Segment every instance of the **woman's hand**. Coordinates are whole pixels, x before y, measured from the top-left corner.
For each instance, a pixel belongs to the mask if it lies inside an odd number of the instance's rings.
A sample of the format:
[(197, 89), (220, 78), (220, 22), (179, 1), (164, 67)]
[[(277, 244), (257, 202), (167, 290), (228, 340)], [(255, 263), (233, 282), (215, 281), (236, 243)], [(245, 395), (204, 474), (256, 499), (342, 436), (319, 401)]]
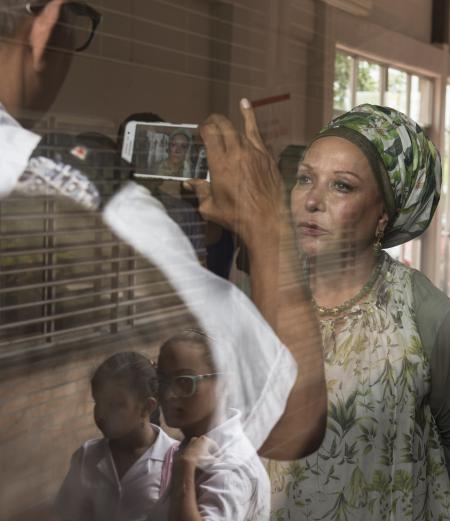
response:
[(186, 182), (185, 186), (194, 189), (199, 200), (199, 209), (204, 219), (216, 222), (236, 233), (249, 247), (252, 240), (259, 238), (268, 231), (268, 226), (277, 226), (283, 207), (283, 199), (282, 180), (274, 160), (264, 144), (257, 126), (254, 112), (247, 100), (242, 100), (240, 105), (245, 127), (243, 135), (239, 135), (231, 122), (224, 116), (215, 114), (210, 116), (200, 127), (200, 133), (206, 148), (211, 179), (211, 183), (204, 181), (194, 180)]
[(169, 490), (170, 499), (169, 504), (169, 521), (200, 521), (204, 518), (200, 514), (195, 481), (196, 470), (209, 466), (217, 460), (220, 450), (216, 443), (205, 436), (191, 438), (189, 442), (174, 460), (171, 484)]
[(209, 466), (217, 460), (219, 453), (219, 448), (215, 442), (206, 436), (192, 437), (188, 444), (180, 453), (174, 462), (175, 466), (185, 465), (196, 468)]

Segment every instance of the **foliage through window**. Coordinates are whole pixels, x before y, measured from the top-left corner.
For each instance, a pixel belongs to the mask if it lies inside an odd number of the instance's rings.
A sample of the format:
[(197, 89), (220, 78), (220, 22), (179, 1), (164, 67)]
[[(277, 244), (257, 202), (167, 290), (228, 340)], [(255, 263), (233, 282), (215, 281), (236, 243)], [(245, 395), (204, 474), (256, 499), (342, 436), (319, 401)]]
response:
[(406, 113), (424, 127), (431, 126), (433, 83), (432, 79), (405, 71), (389, 65), (373, 61), (338, 49), (335, 55), (334, 86), (334, 98), (333, 107), (335, 117), (354, 106), (365, 103), (386, 105)]

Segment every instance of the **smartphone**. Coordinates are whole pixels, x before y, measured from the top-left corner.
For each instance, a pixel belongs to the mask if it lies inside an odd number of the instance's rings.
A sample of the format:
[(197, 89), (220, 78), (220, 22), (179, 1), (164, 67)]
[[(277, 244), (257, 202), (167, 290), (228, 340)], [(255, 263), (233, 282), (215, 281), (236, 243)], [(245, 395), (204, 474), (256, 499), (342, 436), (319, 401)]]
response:
[(189, 179), (202, 179), (209, 180), (208, 168), (205, 148), (198, 132), (198, 125), (192, 124), (184, 124), (154, 123), (131, 121), (126, 125), (122, 150), (122, 158), (132, 165), (134, 172), (133, 176), (137, 178), (155, 178), (159, 179), (181, 181)]

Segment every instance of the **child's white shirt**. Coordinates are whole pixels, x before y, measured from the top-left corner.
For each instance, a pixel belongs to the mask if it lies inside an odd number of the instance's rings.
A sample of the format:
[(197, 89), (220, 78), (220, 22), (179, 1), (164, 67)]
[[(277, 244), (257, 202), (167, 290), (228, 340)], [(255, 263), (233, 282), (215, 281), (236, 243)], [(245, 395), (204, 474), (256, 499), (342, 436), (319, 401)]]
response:
[[(252, 444), (244, 433), (241, 423), (241, 416), (238, 411), (231, 409), (227, 420), (207, 433), (206, 436), (218, 446), (218, 452), (214, 455), (215, 461), (196, 472), (196, 488), (198, 508), (203, 521), (268, 521), (270, 516), (270, 482), (267, 473)], [(146, 521), (165, 521), (169, 520), (170, 495), (167, 491), (156, 504)]]
[(108, 441), (104, 438), (87, 441), (73, 454), (70, 467), (56, 499), (56, 508), (63, 521), (140, 521), (145, 520), (149, 512), (159, 498), (160, 493), (161, 475), (164, 458), (170, 447), (176, 442), (171, 438), (160, 428), (153, 426), (158, 434), (154, 443), (130, 468), (119, 481)]

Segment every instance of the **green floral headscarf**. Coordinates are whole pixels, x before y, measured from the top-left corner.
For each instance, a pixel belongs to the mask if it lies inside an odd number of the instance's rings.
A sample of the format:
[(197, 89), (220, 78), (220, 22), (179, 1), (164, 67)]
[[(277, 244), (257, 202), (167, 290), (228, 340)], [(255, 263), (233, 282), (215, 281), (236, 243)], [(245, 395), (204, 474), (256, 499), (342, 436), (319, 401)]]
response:
[(374, 172), (383, 194), (390, 220), (382, 242), (382, 247), (392, 247), (406, 242), (423, 233), (431, 221), (439, 200), (442, 176), (441, 163), (439, 153), (434, 145), (425, 135), (422, 128), (407, 116), (393, 109), (374, 105), (365, 104), (356, 107), (330, 122), (315, 139), (331, 135), (345, 138), (357, 145), (365, 154)]

